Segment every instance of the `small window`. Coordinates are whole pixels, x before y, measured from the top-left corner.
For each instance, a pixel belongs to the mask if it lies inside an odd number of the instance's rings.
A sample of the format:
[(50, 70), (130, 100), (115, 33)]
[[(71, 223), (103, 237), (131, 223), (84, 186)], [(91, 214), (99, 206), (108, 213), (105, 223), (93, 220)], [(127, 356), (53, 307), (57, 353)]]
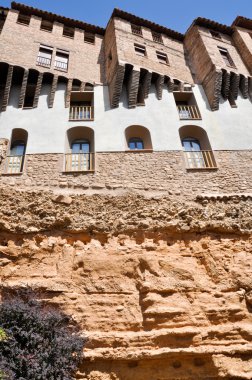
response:
[(95, 35), (94, 33), (86, 32), (85, 30), (84, 35), (84, 42), (92, 44), (96, 43), (95, 42)]
[(25, 25), (29, 25), (30, 23), (31, 16), (20, 13), (19, 13), (18, 17), (17, 22)]
[(129, 149), (132, 150), (140, 150), (144, 149), (144, 144), (142, 139), (141, 138), (133, 137), (135, 138), (130, 138), (128, 145)]
[(64, 51), (58, 50), (56, 51), (55, 64), (55, 69), (62, 71), (67, 71), (68, 69), (69, 57), (69, 53)]
[(42, 19), (40, 28), (41, 30), (51, 32), (53, 29), (53, 22), (52, 22), (45, 20)]
[(22, 140), (17, 140), (12, 143), (9, 156), (7, 158), (6, 173), (11, 174), (13, 174), (22, 173), (24, 164), (24, 159), (26, 147), (26, 143)]
[(142, 36), (142, 30), (141, 26), (133, 24), (131, 24), (132, 35), (133, 34), (143, 37)]
[(168, 60), (167, 54), (166, 53), (158, 52), (157, 50), (156, 54), (158, 59), (160, 63), (167, 64), (169, 63)]
[(220, 47), (218, 47), (220, 53), (226, 65), (232, 67), (236, 67), (227, 49)]
[(49, 47), (41, 45), (39, 51), (37, 59), (37, 65), (45, 67), (50, 67), (51, 65), (52, 55), (53, 49)]
[(63, 36), (71, 38), (74, 38), (75, 29), (74, 28), (68, 27), (64, 25), (63, 30)]
[(152, 35), (153, 41), (159, 43), (163, 44), (162, 35), (160, 33), (154, 32), (152, 30)]
[(137, 55), (146, 56), (146, 47), (142, 45), (134, 44), (134, 48)]
[(210, 32), (213, 38), (221, 40), (221, 34), (220, 33), (216, 31), (210, 30)]

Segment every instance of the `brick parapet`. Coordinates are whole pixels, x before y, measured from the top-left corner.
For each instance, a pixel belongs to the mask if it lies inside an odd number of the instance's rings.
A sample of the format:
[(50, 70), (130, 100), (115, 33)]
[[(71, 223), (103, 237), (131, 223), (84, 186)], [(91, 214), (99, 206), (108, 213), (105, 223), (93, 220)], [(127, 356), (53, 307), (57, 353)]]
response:
[(109, 192), (113, 190), (148, 192), (148, 194), (159, 192), (167, 192), (172, 195), (192, 198), (199, 194), (248, 193), (252, 193), (252, 151), (216, 151), (215, 156), (218, 166), (218, 170), (186, 170), (182, 151), (170, 151), (166, 152), (140, 153), (127, 152), (103, 153), (96, 153), (96, 170), (92, 173), (64, 173), (64, 155), (58, 154), (26, 155), (24, 173), (18, 176), (1, 175), (0, 180), (0, 185), (12, 185), (19, 188), (34, 188), (63, 189), (71, 191), (94, 191)]

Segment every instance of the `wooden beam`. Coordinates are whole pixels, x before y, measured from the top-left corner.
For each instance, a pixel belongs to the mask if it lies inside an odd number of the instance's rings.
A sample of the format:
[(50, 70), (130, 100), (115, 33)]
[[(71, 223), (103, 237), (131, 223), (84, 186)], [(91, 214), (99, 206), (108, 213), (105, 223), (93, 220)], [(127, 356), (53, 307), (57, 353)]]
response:
[(35, 93), (33, 105), (34, 109), (35, 108), (38, 106), (39, 97), (41, 92), (43, 79), (43, 73), (39, 73), (39, 75), (37, 81)]
[(6, 109), (8, 105), (9, 97), (11, 88), (13, 73), (13, 66), (11, 65), (9, 65), (8, 70), (6, 82), (3, 95), (2, 107), (1, 108), (2, 111), (6, 111)]
[(236, 100), (238, 96), (239, 87), (239, 83), (240, 79), (238, 74), (231, 72), (230, 77), (230, 92), (229, 96), (233, 99)]
[(229, 98), (230, 86), (230, 73), (226, 71), (224, 71), (222, 75), (222, 80), (221, 93), (223, 97), (225, 100)]
[(118, 65), (114, 74), (113, 78), (110, 83), (109, 86), (110, 99), (111, 107), (114, 108), (118, 107), (122, 90), (124, 77), (125, 71), (125, 65), (118, 64)]
[(162, 99), (162, 95), (164, 82), (164, 76), (159, 74), (158, 75), (157, 79), (155, 83), (157, 96), (158, 100), (161, 100)]
[(167, 86), (169, 92), (173, 92), (174, 88), (174, 80), (172, 78), (168, 77)]
[(139, 85), (140, 74), (140, 70), (137, 70), (133, 68), (130, 73), (127, 85), (128, 99), (128, 107), (131, 108), (135, 108), (137, 103), (137, 97)]
[(49, 102), (49, 108), (52, 108), (54, 104), (54, 100), (57, 87), (58, 81), (58, 75), (54, 75), (51, 89), (50, 93)]
[(25, 96), (27, 84), (29, 74), (29, 70), (24, 70), (24, 72), (21, 88), (19, 99), (18, 107), (21, 108), (23, 107)]
[(70, 103), (71, 93), (72, 89), (73, 79), (68, 79), (67, 88), (66, 87), (65, 102), (65, 107), (68, 108), (70, 107)]
[(143, 81), (143, 87), (144, 97), (145, 99), (148, 98), (151, 85), (152, 72), (148, 71), (146, 71)]
[(248, 78), (243, 75), (240, 75), (240, 82), (239, 87), (242, 94), (245, 99), (249, 98), (248, 97)]

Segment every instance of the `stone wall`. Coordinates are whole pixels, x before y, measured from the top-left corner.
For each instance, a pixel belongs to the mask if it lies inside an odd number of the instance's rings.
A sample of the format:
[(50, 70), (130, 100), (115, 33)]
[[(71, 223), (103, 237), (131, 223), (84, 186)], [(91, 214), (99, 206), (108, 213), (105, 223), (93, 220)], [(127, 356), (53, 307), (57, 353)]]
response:
[(7, 153), (8, 147), (8, 143), (9, 143), (8, 139), (6, 139), (0, 138), (0, 165), (1, 163), (5, 158)]
[(168, 195), (154, 196), (147, 198), (138, 194), (110, 196), (106, 195), (56, 195), (51, 192), (16, 188), (6, 186), (0, 188), (0, 202), (6, 206), (0, 208), (0, 240), (1, 292), (27, 287), (39, 291), (40, 299), (72, 316), (87, 339), (84, 351), (85, 356), (75, 379), (88, 380), (187, 380), (252, 379), (251, 332), (252, 285), (251, 276), (251, 242), (252, 220), (251, 196), (191, 197), (189, 201)]
[[(139, 153), (133, 152), (103, 153), (96, 153), (96, 168), (94, 173), (64, 173), (64, 155), (56, 154), (26, 155), (23, 175), (1, 175), (0, 184), (10, 185), (21, 188), (35, 188), (66, 189), (70, 191), (92, 191), (109, 192), (113, 190), (148, 192), (152, 191), (167, 192), (171, 194), (190, 198), (196, 194), (205, 193), (244, 193), (252, 191), (252, 158), (251, 151), (218, 151), (214, 152), (217, 163), (218, 169), (210, 169), (186, 170), (183, 152), (178, 151)], [(4, 167), (3, 163), (2, 172)]]

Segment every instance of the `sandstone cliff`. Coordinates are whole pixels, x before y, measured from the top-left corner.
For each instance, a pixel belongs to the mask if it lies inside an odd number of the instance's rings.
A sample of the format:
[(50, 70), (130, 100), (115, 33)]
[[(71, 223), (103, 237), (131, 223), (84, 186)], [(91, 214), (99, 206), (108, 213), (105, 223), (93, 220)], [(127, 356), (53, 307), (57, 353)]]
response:
[(30, 286), (43, 292), (44, 299), (71, 314), (81, 327), (88, 340), (85, 350), (85, 359), (76, 378), (84, 380), (158, 380), (184, 379), (252, 379), (252, 373), (252, 270), (251, 251), (252, 211), (250, 195), (198, 196), (190, 201), (166, 196), (155, 196), (147, 198), (133, 193), (122, 195), (65, 195), (39, 191), (23, 191), (11, 188), (2, 188), (0, 195), (1, 200), (0, 221), (0, 261), (2, 289)]

